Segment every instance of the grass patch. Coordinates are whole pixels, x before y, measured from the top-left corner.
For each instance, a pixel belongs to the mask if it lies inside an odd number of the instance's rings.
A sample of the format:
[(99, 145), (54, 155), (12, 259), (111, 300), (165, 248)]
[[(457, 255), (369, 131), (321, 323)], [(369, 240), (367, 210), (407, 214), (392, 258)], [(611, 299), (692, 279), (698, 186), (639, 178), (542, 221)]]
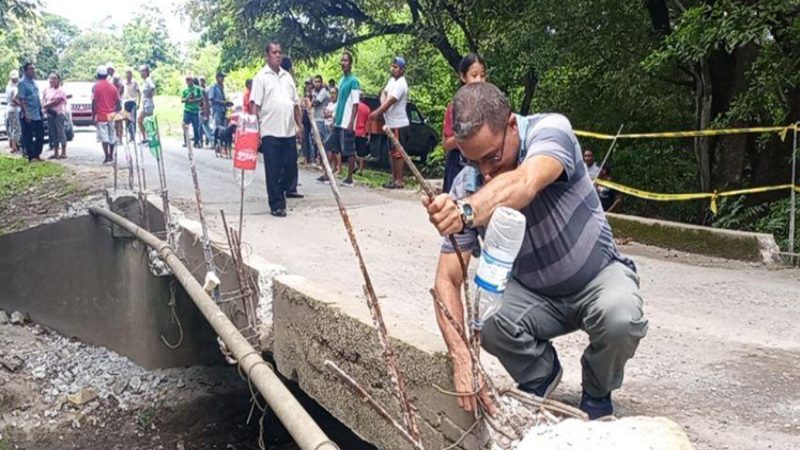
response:
[(158, 412), (158, 408), (156, 405), (152, 405), (138, 413), (137, 418), (138, 423), (142, 429), (146, 429), (157, 417)]
[(182, 137), (183, 105), (179, 96), (161, 95), (154, 96), (155, 111), (155, 115), (158, 121), (162, 135), (174, 137)]
[[(392, 179), (390, 174), (386, 172), (367, 168), (356, 173), (353, 177), (355, 181), (361, 184), (366, 185), (372, 188), (381, 188)], [(418, 182), (413, 176), (407, 175), (404, 179), (405, 187), (414, 189), (418, 188)], [(346, 173), (346, 170), (343, 166), (343, 172)]]
[(34, 163), (28, 163), (24, 158), (3, 157), (0, 157), (0, 201), (22, 193), (43, 180), (49, 178), (62, 176), (65, 171), (64, 167), (58, 164), (48, 162)]

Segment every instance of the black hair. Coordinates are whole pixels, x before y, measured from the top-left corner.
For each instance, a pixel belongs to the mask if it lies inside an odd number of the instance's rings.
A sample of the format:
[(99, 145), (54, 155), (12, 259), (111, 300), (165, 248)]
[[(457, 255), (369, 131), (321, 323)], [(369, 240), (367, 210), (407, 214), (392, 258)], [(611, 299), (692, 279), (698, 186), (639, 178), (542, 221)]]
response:
[(281, 45), (278, 41), (274, 40), (270, 40), (266, 45), (265, 47), (265, 51), (268, 52), (269, 52), (271, 46), (281, 47)]
[(330, 79), (328, 82), (329, 85), (333, 85), (335, 88), (336, 84), (336, 81), (334, 79)]
[(254, 80), (251, 79), (246, 79), (245, 84), (245, 86), (249, 86), (248, 87), (252, 85), (252, 81)]
[(24, 63), (23, 67), (22, 65), (22, 70), (23, 74), (25, 73), (30, 66), (34, 65), (34, 63), (29, 61), (29, 62)]
[(470, 68), (473, 64), (478, 63), (482, 65), (486, 70), (487, 66), (485, 60), (481, 56), (476, 53), (469, 53), (462, 58), (459, 64), (458, 69), (458, 73), (463, 76), (466, 76)]

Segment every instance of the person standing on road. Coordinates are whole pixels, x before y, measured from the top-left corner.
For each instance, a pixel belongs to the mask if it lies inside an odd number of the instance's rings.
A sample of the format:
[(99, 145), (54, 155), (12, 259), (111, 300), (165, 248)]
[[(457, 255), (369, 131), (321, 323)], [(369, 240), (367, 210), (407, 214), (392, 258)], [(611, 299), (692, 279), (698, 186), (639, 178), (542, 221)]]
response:
[(191, 125), (193, 134), (193, 144), (195, 148), (202, 148), (201, 135), (201, 131), (199, 111), (202, 100), (202, 92), (199, 86), (195, 85), (194, 80), (192, 76), (186, 76), (185, 80), (186, 84), (186, 88), (182, 91), (181, 102), (184, 103), (183, 118), (183, 126)]
[(117, 106), (120, 102), (119, 92), (117, 88), (107, 81), (108, 75), (107, 67), (101, 65), (97, 70), (97, 81), (93, 89), (92, 106), (92, 115), (95, 122), (98, 142), (101, 143), (105, 157), (103, 163), (113, 162), (114, 148), (117, 143), (117, 136), (114, 119)]
[(246, 114), (252, 114), (250, 100), (251, 96), (252, 84), (252, 79), (247, 79), (245, 82), (245, 89), (243, 95), (243, 112)]
[[(357, 115), (358, 104), (360, 100), (360, 85), (356, 76), (352, 73), (353, 57), (351, 53), (344, 51), (340, 60), (343, 76), (339, 82), (337, 107), (334, 122), (334, 130), (325, 145), (328, 152), (341, 155), (342, 160), (348, 163), (348, 175), (341, 183), (346, 186), (352, 186), (356, 160), (355, 137), (355, 123)], [(320, 181), (327, 181), (327, 176), (323, 175), (316, 180)]]
[(123, 109), (125, 112), (125, 123), (129, 138), (132, 142), (135, 138), (135, 125), (137, 122), (137, 107), (141, 102), (141, 91), (137, 81), (133, 78), (132, 69), (127, 69), (125, 73), (125, 79), (123, 87)]
[(357, 117), (355, 130), (356, 144), (357, 171), (363, 173), (365, 166), (365, 159), (370, 153), (370, 140), (371, 136), (368, 131), (367, 124), (369, 115), (371, 111), (368, 105), (362, 100), (358, 105)]
[[(381, 95), (381, 105), (369, 115), (370, 120), (377, 120), (383, 115), (386, 124), (399, 141), (402, 129), (409, 126), (409, 121), (407, 113), (408, 86), (405, 77), (406, 61), (400, 56), (396, 56), (392, 61), (390, 69), (391, 76)], [(393, 145), (389, 143), (389, 152), (392, 175), (392, 180), (382, 186), (387, 189), (403, 189), (404, 183), (405, 163), (399, 150), (395, 149)]]
[[(325, 124), (325, 110), (330, 101), (330, 95), (321, 75), (316, 75), (313, 80), (313, 89), (309, 105), (312, 110), (312, 117), (319, 132), (321, 140), (324, 144), (330, 134)], [(324, 149), (318, 148), (316, 140), (312, 138), (311, 153), (307, 162), (311, 164), (317, 163), (324, 152)]]
[(138, 119), (138, 125), (142, 139), (142, 143), (146, 143), (148, 141), (143, 123), (145, 118), (154, 115), (154, 105), (155, 85), (150, 75), (150, 68), (146, 65), (142, 65), (139, 70), (142, 78), (142, 97), (141, 110)]
[(7, 107), (5, 120), (10, 150), (12, 154), (20, 153), (21, 149), (20, 143), (21, 135), (20, 115), (21, 109), (18, 98), (19, 70), (12, 70), (9, 74), (9, 81), (5, 90), (5, 98)]
[[(446, 153), (443, 184), (443, 192), (450, 192), (454, 179), (463, 168), (465, 163), (457, 144), (452, 127), (452, 102), (447, 105), (443, 122), (443, 148)], [(486, 71), (487, 67), (485, 62), (482, 57), (474, 53), (465, 55), (460, 62), (458, 70), (459, 79), (461, 86), (471, 83), (478, 82), (482, 82), (487, 80)]]
[(597, 164), (594, 158), (593, 150), (587, 148), (583, 153), (583, 160), (585, 164), (590, 177), (593, 180), (599, 176), (600, 172), (600, 168)]
[[(325, 108), (324, 113), (325, 120), (324, 121), (327, 132), (327, 136), (323, 144), (324, 155), (320, 152), (320, 158), (324, 157), (328, 159), (332, 167), (334, 174), (338, 174), (341, 170), (341, 154), (332, 152), (332, 151), (326, 148), (327, 142), (333, 133), (334, 127), (334, 120), (338, 104), (338, 89), (334, 87), (329, 89), (330, 99), (328, 104)], [(319, 181), (324, 181), (327, 179), (323, 176), (316, 179)]]
[(21, 120), (21, 131), (24, 151), (29, 162), (38, 162), (42, 161), (40, 157), (44, 143), (44, 127), (39, 90), (35, 83), (36, 69), (34, 63), (26, 63), (23, 67), (24, 78), (19, 82), (17, 96), (22, 111)]
[(297, 144), (303, 133), (298, 94), (292, 75), (281, 67), (283, 56), (280, 43), (271, 40), (265, 47), (266, 63), (254, 79), (251, 94), (251, 101), (254, 111), (258, 114), (261, 139), (261, 152), (264, 156), (267, 192), (271, 214), (276, 217), (286, 217), (286, 198), (303, 198), (301, 194), (292, 191), (291, 187), (296, 186), (297, 170)]
[(211, 146), (214, 140), (214, 125), (211, 121), (211, 106), (209, 98), (209, 92), (211, 87), (207, 86), (206, 78), (203, 76), (199, 76), (199, 84), (202, 94), (202, 99), (200, 111), (200, 119), (202, 131), (202, 139), (205, 143), (206, 146)]
[[(67, 103), (67, 96), (62, 88), (60, 76), (55, 73), (51, 73), (48, 78), (49, 86), (44, 90), (42, 99), (43, 107), (47, 117), (48, 129), (49, 146), (53, 154), (47, 159), (62, 159), (66, 158), (67, 141), (65, 129), (66, 125)], [(59, 145), (61, 148), (61, 153), (59, 156)]]
[[(483, 323), (481, 334), (483, 347), (498, 358), (521, 390), (547, 398), (561, 380), (562, 368), (551, 339), (581, 329), (589, 335), (589, 344), (582, 357), (583, 389), (580, 407), (593, 419), (613, 414), (611, 392), (622, 385), (625, 363), (633, 356), (640, 340), (646, 335), (648, 323), (643, 314), (643, 301), (639, 291), (639, 279), (632, 261), (618, 252), (601, 204), (585, 166), (581, 162), (581, 148), (567, 118), (557, 114), (538, 114), (526, 117), (512, 113), (506, 96), (491, 83), (475, 83), (462, 86), (453, 100), (453, 126), (456, 140), (469, 166), (458, 174), (451, 192), (422, 200), (430, 219), (442, 236), (454, 234), (467, 264), (473, 248), (497, 208), (505, 206), (522, 212), (526, 218), (526, 231), (498, 312)], [(465, 323), (459, 289), (464, 280), (459, 260), (448, 239), (443, 239), (434, 288), (457, 323)], [(467, 410), (476, 409), (476, 398), (467, 394), (473, 390), (471, 358), (457, 330), (437, 311), (437, 320), (451, 356), (459, 405)], [(484, 385), (477, 399), (492, 413), (495, 409)]]
[(220, 153), (221, 136), (227, 126), (226, 120), (227, 102), (224, 86), (225, 73), (216, 73), (216, 84), (211, 87), (208, 92), (208, 100), (210, 104), (214, 127), (213, 137), (215, 152)]

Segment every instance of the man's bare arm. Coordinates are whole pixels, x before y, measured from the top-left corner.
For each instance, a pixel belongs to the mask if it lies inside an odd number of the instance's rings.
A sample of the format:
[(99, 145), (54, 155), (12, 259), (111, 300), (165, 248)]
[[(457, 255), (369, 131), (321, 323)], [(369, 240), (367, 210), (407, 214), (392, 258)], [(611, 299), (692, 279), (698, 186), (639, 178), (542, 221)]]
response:
[(538, 193), (557, 179), (564, 171), (562, 164), (555, 158), (543, 155), (539, 155), (529, 159), (514, 170), (499, 175), (468, 199), (475, 213), (474, 225), (479, 226), (487, 225), (495, 209), (502, 206), (506, 206), (517, 210), (521, 210), (531, 203)]

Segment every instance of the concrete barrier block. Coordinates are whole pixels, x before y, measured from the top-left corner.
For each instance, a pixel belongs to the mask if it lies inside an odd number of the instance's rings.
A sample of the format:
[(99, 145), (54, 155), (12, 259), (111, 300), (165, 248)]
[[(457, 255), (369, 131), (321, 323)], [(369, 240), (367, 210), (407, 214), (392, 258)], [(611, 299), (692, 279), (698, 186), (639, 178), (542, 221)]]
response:
[[(391, 449), (411, 448), (398, 433), (324, 367), (324, 360), (331, 360), (361, 384), (401, 423), (400, 408), (387, 372), (378, 339), (365, 300), (336, 295), (302, 277), (284, 274), (274, 279), (274, 354), (278, 369), (283, 375), (296, 381), (304, 391), (364, 439), (382, 448)], [(392, 344), (405, 377), (407, 389), (412, 402), (420, 411), (418, 417), (426, 448), (438, 448), (450, 441), (443, 433), (442, 424), (446, 418), (449, 423), (448, 433), (452, 436), (472, 425), (472, 417), (457, 407), (455, 398), (439, 393), (432, 385), (452, 390), (452, 370), (440, 337), (428, 331), (409, 326), (391, 327)]]
[(630, 238), (639, 243), (704, 255), (771, 264), (780, 263), (779, 248), (773, 236), (769, 234), (738, 231), (707, 227), (619, 214), (606, 214), (616, 238)]

